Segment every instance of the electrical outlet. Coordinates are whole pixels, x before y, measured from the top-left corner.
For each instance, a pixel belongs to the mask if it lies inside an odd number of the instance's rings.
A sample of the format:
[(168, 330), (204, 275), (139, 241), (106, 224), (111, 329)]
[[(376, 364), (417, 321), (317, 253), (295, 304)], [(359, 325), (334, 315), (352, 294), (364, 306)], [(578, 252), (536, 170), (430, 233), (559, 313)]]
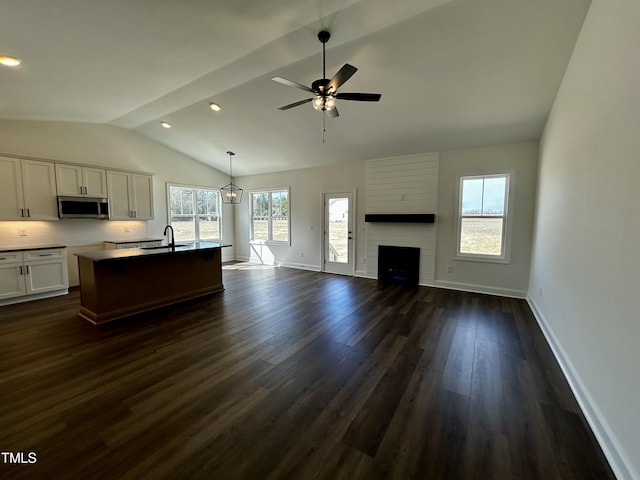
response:
[(452, 265), (448, 265), (447, 268), (447, 273), (453, 273), (454, 271), (454, 267)]
[(124, 226), (124, 231), (125, 233), (129, 233), (130, 231), (130, 227), (128, 226)]
[(21, 236), (28, 236), (27, 230), (25, 229), (19, 229), (18, 231), (18, 235)]
[(543, 295), (543, 288), (541, 287), (539, 287), (539, 297), (542, 297)]

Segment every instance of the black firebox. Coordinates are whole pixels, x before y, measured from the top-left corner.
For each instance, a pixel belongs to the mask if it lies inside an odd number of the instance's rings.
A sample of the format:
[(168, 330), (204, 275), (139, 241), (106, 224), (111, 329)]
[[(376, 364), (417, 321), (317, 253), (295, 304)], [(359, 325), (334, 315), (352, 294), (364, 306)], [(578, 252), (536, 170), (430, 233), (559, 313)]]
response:
[(378, 245), (378, 279), (383, 281), (396, 282), (405, 282), (408, 284), (417, 285), (419, 278), (419, 270), (420, 248), (414, 247), (403, 247)]

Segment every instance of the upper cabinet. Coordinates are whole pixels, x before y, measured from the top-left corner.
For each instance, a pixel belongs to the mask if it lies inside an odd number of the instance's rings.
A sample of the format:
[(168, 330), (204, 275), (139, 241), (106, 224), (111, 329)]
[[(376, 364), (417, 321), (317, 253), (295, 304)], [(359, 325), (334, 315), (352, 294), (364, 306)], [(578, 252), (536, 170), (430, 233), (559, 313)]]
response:
[(101, 168), (87, 167), (77, 165), (55, 164), (57, 191), (58, 195), (67, 196), (82, 196), (106, 198), (107, 194), (106, 170)]
[(153, 176), (143, 173), (108, 170), (104, 168), (36, 160), (0, 156), (0, 220), (58, 220), (57, 196), (109, 198), (109, 218), (116, 220), (148, 220), (154, 218), (153, 197)]
[(53, 162), (48, 162), (4, 157), (0, 157), (0, 220), (58, 220), (56, 197), (55, 166)]
[(107, 181), (109, 204), (109, 215), (110, 219), (119, 220), (147, 220), (153, 218), (153, 180), (151, 175), (107, 170)]

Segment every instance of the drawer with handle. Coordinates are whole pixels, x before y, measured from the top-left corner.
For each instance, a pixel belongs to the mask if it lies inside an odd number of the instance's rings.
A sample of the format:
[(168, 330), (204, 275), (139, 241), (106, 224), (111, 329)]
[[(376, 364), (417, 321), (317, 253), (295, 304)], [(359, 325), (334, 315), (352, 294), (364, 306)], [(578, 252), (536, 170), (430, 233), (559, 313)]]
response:
[(56, 259), (61, 259), (65, 257), (65, 253), (64, 249), (45, 249), (41, 250), (32, 250), (24, 252), (25, 254), (24, 258), (25, 262), (41, 260)]
[(24, 258), (23, 252), (19, 251), (12, 251), (10, 252), (0, 252), (0, 265), (4, 264), (21, 263), (23, 262)]

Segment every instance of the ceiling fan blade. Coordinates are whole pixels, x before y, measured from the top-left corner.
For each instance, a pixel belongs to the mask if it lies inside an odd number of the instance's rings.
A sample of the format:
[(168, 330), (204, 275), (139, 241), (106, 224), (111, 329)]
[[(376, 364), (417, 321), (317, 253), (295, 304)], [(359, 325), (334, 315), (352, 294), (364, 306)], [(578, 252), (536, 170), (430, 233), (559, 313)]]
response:
[(381, 98), (381, 94), (365, 93), (336, 93), (335, 98), (343, 100), (364, 101), (373, 102), (378, 102)]
[(339, 116), (339, 112), (338, 112), (337, 108), (334, 107), (334, 108), (330, 110), (326, 110), (327, 115), (331, 118), (335, 118)]
[(291, 108), (305, 104), (312, 101), (313, 99), (314, 98), (309, 98), (307, 99), (306, 99), (289, 104), (278, 108), (280, 110), (287, 110)]
[(335, 93), (339, 87), (343, 84), (357, 72), (357, 68), (349, 64), (345, 64), (334, 76), (329, 82), (326, 87), (325, 91), (328, 93)]
[(276, 77), (272, 77), (272, 80), (285, 85), (294, 87), (311, 93), (317, 93), (309, 87), (293, 81), (277, 76)]

